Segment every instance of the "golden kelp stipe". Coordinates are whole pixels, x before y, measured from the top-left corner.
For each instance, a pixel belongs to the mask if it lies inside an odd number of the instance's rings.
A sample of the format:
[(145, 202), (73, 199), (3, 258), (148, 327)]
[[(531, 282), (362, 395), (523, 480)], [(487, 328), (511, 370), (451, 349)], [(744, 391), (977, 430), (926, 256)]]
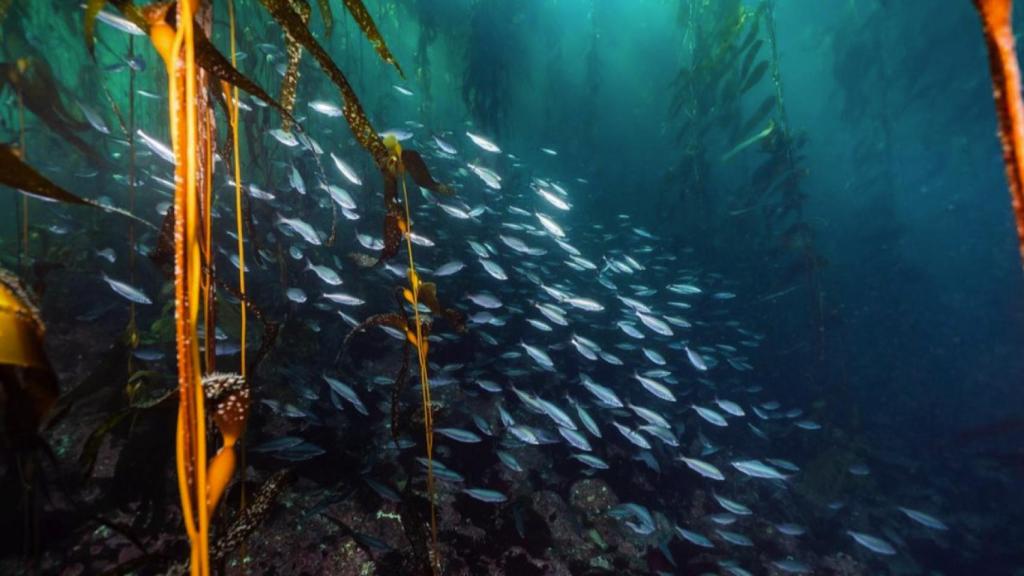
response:
[[(209, 572), (209, 515), (205, 497), (207, 482), (205, 400), (201, 380), (199, 350), (196, 326), (200, 304), (201, 259), (199, 233), (201, 228), (199, 195), (201, 166), (200, 120), (209, 122), (205, 98), (200, 99), (197, 90), (200, 74), (196, 65), (194, 24), (193, 16), (200, 4), (199, 0), (186, 0), (176, 4), (178, 29), (171, 28), (166, 19), (171, 4), (149, 5), (145, 10), (151, 40), (164, 61), (168, 73), (169, 111), (172, 144), (175, 156), (174, 238), (174, 283), (179, 402), (176, 442), (177, 473), (184, 522), (191, 546), (190, 572), (195, 576), (207, 576)], [(209, 171), (202, 171), (204, 178), (211, 178)], [(208, 128), (203, 135), (210, 137)]]
[(1021, 84), (1019, 64), (1017, 59), (1012, 21), (1012, 0), (974, 0), (974, 4), (980, 14), (987, 48), (1004, 162), (1016, 225), (1021, 256), (1024, 260), (1024, 103), (1021, 98)]

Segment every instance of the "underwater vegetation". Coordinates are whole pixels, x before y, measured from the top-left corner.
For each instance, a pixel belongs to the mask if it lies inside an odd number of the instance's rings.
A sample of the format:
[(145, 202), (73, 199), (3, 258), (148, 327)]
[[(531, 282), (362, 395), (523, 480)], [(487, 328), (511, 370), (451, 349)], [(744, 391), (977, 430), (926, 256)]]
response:
[[(947, 179), (993, 189), (1000, 158), (989, 135), (997, 125), (1020, 253), (1024, 259), (1024, 116), (1010, 0), (973, 0), (983, 35), (944, 48), (964, 61), (931, 57), (935, 35), (915, 34), (919, 4), (850, 0), (816, 16), (775, 0), (536, 0), (0, 0), (0, 572), (15, 574), (622, 574), (1007, 574), (1020, 567), (1020, 419), (1015, 413), (1023, 308), (1007, 291), (1006, 250), (939, 225), (958, 218), (969, 231), (994, 228), (1007, 207), (971, 197), (972, 212), (939, 193)], [(985, 52), (989, 74), (946, 83), (947, 70)], [(935, 14), (937, 31), (961, 30), (962, 12)], [(959, 396), (950, 383), (968, 373), (984, 385)], [(966, 254), (990, 266), (970, 274), (952, 265)], [(949, 92), (949, 108), (925, 106)], [(963, 151), (962, 167), (943, 166)]]

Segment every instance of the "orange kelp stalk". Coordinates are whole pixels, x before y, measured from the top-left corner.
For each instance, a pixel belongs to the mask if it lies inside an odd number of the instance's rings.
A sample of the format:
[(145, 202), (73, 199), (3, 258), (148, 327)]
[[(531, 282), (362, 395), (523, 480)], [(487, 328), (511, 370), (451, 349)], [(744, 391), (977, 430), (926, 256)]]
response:
[(193, 19), (202, 6), (202, 0), (177, 1), (176, 30), (166, 22), (167, 11), (173, 4), (157, 4), (146, 7), (152, 42), (164, 60), (168, 76), (171, 137), (175, 156), (174, 239), (174, 285), (179, 394), (179, 409), (176, 439), (177, 473), (184, 522), (191, 546), (190, 571), (195, 576), (209, 576), (209, 513), (206, 500), (207, 468), (204, 394), (201, 383), (200, 355), (196, 328), (200, 309), (201, 261), (201, 233), (204, 229), (200, 191), (206, 190), (205, 181), (211, 177), (212, 166), (202, 166), (205, 158), (203, 142), (211, 138), (211, 117), (205, 91), (205, 75), (196, 67)]
[(987, 44), (1000, 137), (1018, 235), (1021, 256), (1024, 260), (1024, 105), (1021, 98), (1020, 70), (1015, 50), (1015, 43), (1012, 25), (1012, 0), (972, 0), (981, 17), (985, 39)]

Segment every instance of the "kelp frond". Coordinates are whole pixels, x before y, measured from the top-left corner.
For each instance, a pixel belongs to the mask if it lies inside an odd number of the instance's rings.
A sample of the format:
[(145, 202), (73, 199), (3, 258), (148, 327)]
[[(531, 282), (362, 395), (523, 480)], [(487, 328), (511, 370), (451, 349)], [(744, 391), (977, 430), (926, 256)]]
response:
[(156, 229), (153, 225), (123, 209), (101, 204), (75, 195), (47, 179), (22, 160), (14, 148), (8, 145), (0, 145), (0, 184), (20, 190), (27, 194), (51, 201), (80, 205), (89, 206), (128, 217), (150, 228)]
[(378, 133), (373, 127), (361, 105), (351, 85), (344, 74), (331, 58), (325, 49), (317, 42), (299, 14), (292, 9), (288, 0), (259, 0), (276, 21), (312, 55), (322, 69), (339, 89), (343, 99), (343, 113), (358, 143), (370, 153), (378, 167), (384, 172), (394, 172), (399, 159), (391, 156)]
[(394, 66), (402, 78), (404, 78), (404, 74), (400, 66), (394, 57), (380, 33), (374, 21), (365, 6), (362, 0), (344, 0), (344, 4), (353, 18), (364, 34), (369, 40), (382, 60)]
[[(302, 45), (285, 29), (287, 61), (287, 66), (284, 78), (281, 85), (280, 98), (282, 104), (289, 112), (293, 110), (300, 73), (299, 67), (302, 53)], [(298, 14), (304, 25), (308, 25), (311, 10), (306, 0), (292, 0), (292, 5)], [(291, 128), (291, 121), (287, 116), (282, 123), (283, 131), (288, 132)]]

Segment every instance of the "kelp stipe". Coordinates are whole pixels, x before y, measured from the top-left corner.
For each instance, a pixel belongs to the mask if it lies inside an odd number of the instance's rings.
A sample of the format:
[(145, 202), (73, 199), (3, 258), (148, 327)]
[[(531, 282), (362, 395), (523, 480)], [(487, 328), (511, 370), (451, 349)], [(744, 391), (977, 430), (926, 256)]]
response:
[(989, 64), (1004, 161), (1015, 220), (1021, 256), (1024, 261), (1024, 104), (1021, 97), (1021, 81), (1012, 22), (1012, 0), (972, 0), (980, 15), (989, 58)]

